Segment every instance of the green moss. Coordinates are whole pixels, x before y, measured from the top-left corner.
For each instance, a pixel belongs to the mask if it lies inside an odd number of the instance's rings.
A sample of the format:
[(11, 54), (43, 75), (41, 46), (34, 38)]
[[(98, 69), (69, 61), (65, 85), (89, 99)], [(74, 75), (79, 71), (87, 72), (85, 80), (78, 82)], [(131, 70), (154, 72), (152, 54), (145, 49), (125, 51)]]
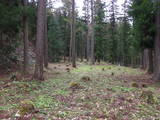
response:
[(55, 93), (57, 94), (64, 95), (68, 95), (70, 92), (66, 90), (56, 90)]
[(90, 66), (88, 65), (84, 65), (86, 66), (81, 66), (76, 69), (72, 70), (74, 72), (83, 72), (84, 71), (86, 72), (89, 71), (87, 72), (91, 71)]
[(55, 99), (50, 96), (46, 95), (41, 95), (39, 96), (38, 96), (34, 102), (34, 105), (38, 108), (44, 108), (42, 109), (47, 108), (51, 108), (57, 106), (58, 106), (59, 103), (54, 100)]
[(33, 102), (29, 100), (24, 100), (20, 102), (20, 106), (18, 107), (20, 116), (23, 116), (29, 113), (32, 113), (35, 109)]
[(75, 82), (71, 82), (70, 84), (70, 88), (73, 89), (79, 89), (80, 87), (80, 83)]
[(132, 83), (131, 87), (132, 85), (132, 87), (139, 88), (139, 85), (136, 83)]
[(22, 84), (17, 84), (18, 87), (21, 88), (25, 89), (31, 87), (29, 85), (25, 83), (20, 83)]
[(119, 86), (115, 86), (111, 89), (116, 92), (117, 91), (128, 92), (136, 90), (133, 88), (123, 87)]

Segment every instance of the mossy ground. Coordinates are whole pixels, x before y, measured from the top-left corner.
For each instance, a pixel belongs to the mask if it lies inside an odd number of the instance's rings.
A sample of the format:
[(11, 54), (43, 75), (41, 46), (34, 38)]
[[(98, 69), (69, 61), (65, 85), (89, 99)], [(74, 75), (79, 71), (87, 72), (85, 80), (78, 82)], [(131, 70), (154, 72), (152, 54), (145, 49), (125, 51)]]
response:
[[(27, 81), (24, 79), (20, 81), (7, 81), (9, 76), (0, 80), (0, 119), (14, 119), (16, 113), (18, 109), (20, 102), (26, 99), (32, 101), (35, 107), (35, 109), (39, 111), (35, 113), (27, 119), (40, 120), (38, 119), (47, 120), (106, 120), (151, 120), (160, 119), (160, 94), (159, 83), (152, 83), (150, 76), (143, 71), (139, 69), (135, 69), (131, 68), (112, 65), (106, 65), (108, 64), (90, 66), (83, 63), (79, 63), (77, 68), (74, 69), (66, 64), (50, 64), (49, 68), (45, 73), (47, 78), (44, 82), (34, 81)], [(146, 90), (152, 91), (155, 103), (149, 105), (146, 100), (141, 97), (142, 91), (148, 91)], [(74, 90), (70, 89), (70, 84), (72, 83), (79, 84), (83, 88)], [(80, 79), (85, 76), (90, 77), (91, 81), (85, 82)], [(138, 88), (132, 87), (132, 83), (136, 83), (140, 84)], [(147, 87), (143, 88), (143, 84), (147, 84)], [(67, 71), (66, 68), (70, 68), (70, 72)]]

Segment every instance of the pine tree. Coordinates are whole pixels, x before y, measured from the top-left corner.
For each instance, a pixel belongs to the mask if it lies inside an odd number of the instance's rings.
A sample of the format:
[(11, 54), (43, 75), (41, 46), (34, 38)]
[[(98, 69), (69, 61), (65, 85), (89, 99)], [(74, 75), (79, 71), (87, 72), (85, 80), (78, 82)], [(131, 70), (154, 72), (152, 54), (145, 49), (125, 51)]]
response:
[(75, 0), (72, 0), (72, 11), (71, 24), (71, 49), (70, 47), (71, 51), (71, 56), (72, 66), (75, 67), (76, 67), (76, 47), (75, 34)]
[(90, 55), (91, 48), (90, 50), (91, 46), (90, 41), (90, 31), (89, 27), (90, 23), (90, 1), (88, 0), (84, 0), (84, 4), (83, 8), (84, 14), (84, 18), (86, 25), (86, 36), (85, 34), (86, 38), (86, 53), (87, 61), (89, 61)]
[(117, 52), (116, 54), (117, 48), (117, 44), (116, 33), (117, 35), (116, 30), (116, 18), (118, 7), (116, 4), (117, 2), (117, 0), (111, 0), (110, 5), (109, 11), (110, 15), (110, 52), (109, 50), (110, 54), (110, 60), (112, 63), (116, 63), (117, 61)]
[(47, 9), (46, 8), (47, 4), (47, 0), (46, 0), (44, 14), (44, 67), (47, 68), (48, 68), (48, 38), (47, 33), (48, 35), (47, 31), (48, 33), (48, 28), (47, 15)]
[(160, 2), (157, 0), (156, 1), (156, 5), (157, 3), (156, 8), (156, 30), (155, 45), (155, 63), (154, 74), (154, 78), (153, 76), (154, 80), (159, 81), (160, 79)]
[(93, 65), (95, 61), (95, 52), (94, 54), (95, 50), (95, 35), (94, 31), (95, 33), (94, 29), (95, 25), (94, 12), (94, 7), (95, 9), (94, 4), (94, 0), (91, 0), (91, 25), (90, 23), (91, 31), (91, 44), (90, 42), (91, 45), (90, 50), (91, 48), (90, 57), (90, 64), (92, 64)]
[(28, 34), (28, 23), (27, 10), (28, 0), (23, 0), (24, 12), (23, 16), (24, 14), (23, 19), (23, 28), (24, 26), (23, 30), (23, 34), (24, 48), (24, 65), (23, 69), (24, 75), (27, 71), (28, 63), (29, 62), (28, 59), (29, 61), (28, 56), (28, 49), (29, 45)]
[(34, 75), (34, 79), (39, 80), (44, 80), (43, 70), (44, 58), (44, 33), (45, 29), (44, 31), (45, 25), (45, 18), (44, 20), (45, 10), (46, 0), (39, 0), (38, 3), (37, 19), (37, 33), (36, 48), (36, 62)]
[(100, 0), (96, 0), (95, 5), (96, 10), (95, 11), (95, 58), (100, 62), (101, 59), (102, 61), (105, 55), (106, 47), (104, 46), (107, 46), (106, 42), (105, 33), (106, 35), (105, 31), (106, 33), (105, 26), (106, 28), (105, 23), (105, 12), (104, 7), (105, 9), (105, 4)]

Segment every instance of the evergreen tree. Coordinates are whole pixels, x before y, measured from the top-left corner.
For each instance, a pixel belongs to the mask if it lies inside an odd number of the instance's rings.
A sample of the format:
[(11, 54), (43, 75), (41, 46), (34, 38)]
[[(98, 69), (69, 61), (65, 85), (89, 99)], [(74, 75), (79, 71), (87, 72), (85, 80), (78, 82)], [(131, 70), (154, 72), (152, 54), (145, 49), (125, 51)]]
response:
[(36, 62), (34, 74), (34, 79), (39, 80), (44, 80), (43, 70), (44, 58), (44, 39), (45, 23), (45, 9), (46, 5), (45, 2), (46, 4), (45, 0), (39, 0), (38, 3), (38, 7), (37, 18), (38, 16), (37, 21), (37, 35), (36, 39), (37, 37), (36, 44)]
[(105, 4), (100, 0), (96, 0), (95, 5), (96, 10), (95, 11), (95, 55), (96, 59), (100, 62), (100, 60), (105, 60), (103, 59), (105, 55), (105, 46), (107, 46), (106, 42), (105, 33), (106, 32), (105, 29), (106, 25), (105, 27), (105, 9), (104, 11)]
[[(135, 32), (136, 39), (140, 41), (140, 45), (142, 52), (142, 64), (143, 68), (147, 69), (148, 66), (148, 72), (153, 72), (153, 57), (152, 52), (154, 40), (154, 34), (155, 32), (154, 27), (155, 19), (154, 14), (155, 16), (153, 4), (152, 0), (136, 0), (134, 1), (133, 1), (130, 12), (131, 13), (129, 14), (133, 16), (133, 21)], [(149, 52), (146, 53), (146, 50), (144, 49), (148, 49)], [(147, 54), (147, 59), (145, 57), (146, 55), (144, 54)], [(147, 66), (144, 64), (148, 64)]]
[(110, 22), (110, 30), (109, 28), (110, 34), (110, 38), (109, 43), (110, 49), (109, 54), (110, 52), (110, 59), (109, 57), (110, 61), (110, 62), (115, 63), (117, 62), (117, 52), (116, 54), (117, 48), (117, 38), (116, 34), (117, 36), (116, 18), (118, 11), (117, 13), (118, 8), (117, 4), (117, 0), (111, 0), (110, 4), (109, 5)]

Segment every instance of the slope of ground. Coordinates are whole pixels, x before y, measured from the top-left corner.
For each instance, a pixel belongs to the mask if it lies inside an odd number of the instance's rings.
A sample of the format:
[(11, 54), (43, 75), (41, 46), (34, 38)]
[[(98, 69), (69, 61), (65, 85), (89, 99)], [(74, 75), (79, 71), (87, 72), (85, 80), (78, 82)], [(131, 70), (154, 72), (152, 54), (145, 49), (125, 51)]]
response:
[[(47, 80), (43, 82), (33, 81), (26, 81), (26, 79), (22, 79), (17, 81), (7, 81), (10, 79), (7, 77), (0, 78), (0, 119), (4, 119), (31, 120), (151, 120), (160, 119), (160, 108), (159, 83), (152, 83), (151, 76), (148, 75), (143, 71), (139, 69), (134, 69), (125, 67), (110, 65), (100, 65), (90, 66), (80, 63), (76, 69), (71, 68), (69, 64), (50, 64), (49, 69), (45, 72)], [(35, 108), (33, 111), (26, 113), (26, 115), (19, 117), (20, 106), (20, 102), (27, 101), (25, 100), (31, 101)]]

